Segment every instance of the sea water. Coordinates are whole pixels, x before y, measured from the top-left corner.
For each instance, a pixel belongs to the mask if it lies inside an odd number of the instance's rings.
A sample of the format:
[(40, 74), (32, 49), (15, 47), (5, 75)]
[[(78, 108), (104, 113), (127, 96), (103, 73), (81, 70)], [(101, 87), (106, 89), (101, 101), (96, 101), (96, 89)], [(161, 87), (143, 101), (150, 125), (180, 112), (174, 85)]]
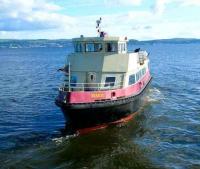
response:
[(62, 73), (56, 71), (63, 66), (67, 55), (73, 50), (71, 42), (65, 46), (60, 47), (0, 48), (0, 168), (60, 168), (114, 168), (168, 168), (172, 169), (193, 168), (200, 168), (200, 43), (147, 43), (131, 43), (129, 46), (129, 52), (139, 47), (146, 50), (150, 53), (151, 69), (153, 80), (145, 98), (144, 104), (139, 111), (136, 117), (124, 126), (120, 127), (115, 126), (81, 136), (62, 136), (60, 130), (64, 128), (65, 122), (62, 112), (54, 103), (55, 98), (58, 93), (58, 87), (62, 81)]

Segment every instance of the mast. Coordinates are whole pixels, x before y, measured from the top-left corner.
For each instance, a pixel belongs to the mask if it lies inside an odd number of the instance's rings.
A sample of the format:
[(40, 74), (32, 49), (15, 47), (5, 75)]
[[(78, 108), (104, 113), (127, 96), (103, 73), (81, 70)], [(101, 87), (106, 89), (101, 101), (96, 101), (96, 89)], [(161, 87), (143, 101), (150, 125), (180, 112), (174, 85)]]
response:
[(97, 32), (99, 35), (100, 36), (101, 29), (100, 25), (102, 20), (101, 16), (100, 19), (96, 21), (96, 28)]
[(107, 33), (101, 30), (101, 26), (100, 25), (102, 21), (102, 20), (101, 16), (100, 19), (96, 21), (96, 25), (97, 23), (96, 28), (97, 32), (99, 36), (99, 37), (103, 37), (107, 36)]

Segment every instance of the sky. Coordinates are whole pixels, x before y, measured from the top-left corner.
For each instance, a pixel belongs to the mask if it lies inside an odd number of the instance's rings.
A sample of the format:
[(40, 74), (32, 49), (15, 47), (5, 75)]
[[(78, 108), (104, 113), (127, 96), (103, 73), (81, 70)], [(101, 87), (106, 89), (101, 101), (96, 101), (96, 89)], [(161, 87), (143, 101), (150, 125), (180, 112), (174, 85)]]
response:
[(0, 0), (0, 39), (68, 39), (81, 36), (79, 35), (90, 36), (97, 36), (96, 27), (96, 20), (102, 17), (102, 24), (101, 28), (111, 36), (126, 36), (130, 39), (144, 40), (178, 38), (200, 38), (200, 0)]

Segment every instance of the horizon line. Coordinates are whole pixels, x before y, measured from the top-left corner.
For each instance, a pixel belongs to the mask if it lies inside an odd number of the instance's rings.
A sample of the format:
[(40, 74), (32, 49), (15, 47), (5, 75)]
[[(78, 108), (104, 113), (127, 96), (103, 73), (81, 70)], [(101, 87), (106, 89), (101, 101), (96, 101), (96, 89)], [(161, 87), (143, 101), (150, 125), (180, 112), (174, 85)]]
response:
[[(175, 38), (170, 38), (156, 39), (151, 39), (145, 40), (147, 39), (143, 40), (134, 39), (132, 38), (128, 39), (129, 41), (131, 40), (140, 41), (138, 42), (147, 41), (152, 41), (167, 40), (200, 40), (200, 38), (187, 38), (173, 37)], [(66, 38), (62, 38), (54, 39), (48, 38), (50, 39), (46, 38), (43, 38), (39, 39), (41, 38), (35, 39), (37, 38), (29, 39), (25, 39), (21, 38), (23, 39), (18, 38), (14, 39), (16, 38), (12, 39), (11, 38), (5, 39), (1, 39), (0, 37), (0, 41), (7, 40), (28, 40), (26, 41), (31, 40), (53, 40), (51, 41), (58, 40), (71, 40), (74, 38), (68, 38), (70, 39)]]

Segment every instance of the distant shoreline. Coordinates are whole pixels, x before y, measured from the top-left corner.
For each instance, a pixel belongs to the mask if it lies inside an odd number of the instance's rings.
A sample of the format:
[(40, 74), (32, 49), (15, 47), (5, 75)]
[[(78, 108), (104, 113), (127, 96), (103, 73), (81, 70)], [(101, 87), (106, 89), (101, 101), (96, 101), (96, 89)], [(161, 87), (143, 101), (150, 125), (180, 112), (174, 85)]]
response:
[[(72, 39), (57, 39), (53, 40), (47, 39), (26, 39), (28, 40), (22, 39), (0, 39), (0, 48), (33, 48), (58, 47), (62, 48), (63, 47), (68, 47), (69, 45), (73, 45), (71, 43)], [(141, 41), (133, 39), (129, 39), (130, 43), (133, 44), (137, 45), (148, 44), (185, 44), (196, 43), (200, 43), (200, 39), (188, 38), (173, 38), (171, 39), (165, 39), (149, 40)]]

